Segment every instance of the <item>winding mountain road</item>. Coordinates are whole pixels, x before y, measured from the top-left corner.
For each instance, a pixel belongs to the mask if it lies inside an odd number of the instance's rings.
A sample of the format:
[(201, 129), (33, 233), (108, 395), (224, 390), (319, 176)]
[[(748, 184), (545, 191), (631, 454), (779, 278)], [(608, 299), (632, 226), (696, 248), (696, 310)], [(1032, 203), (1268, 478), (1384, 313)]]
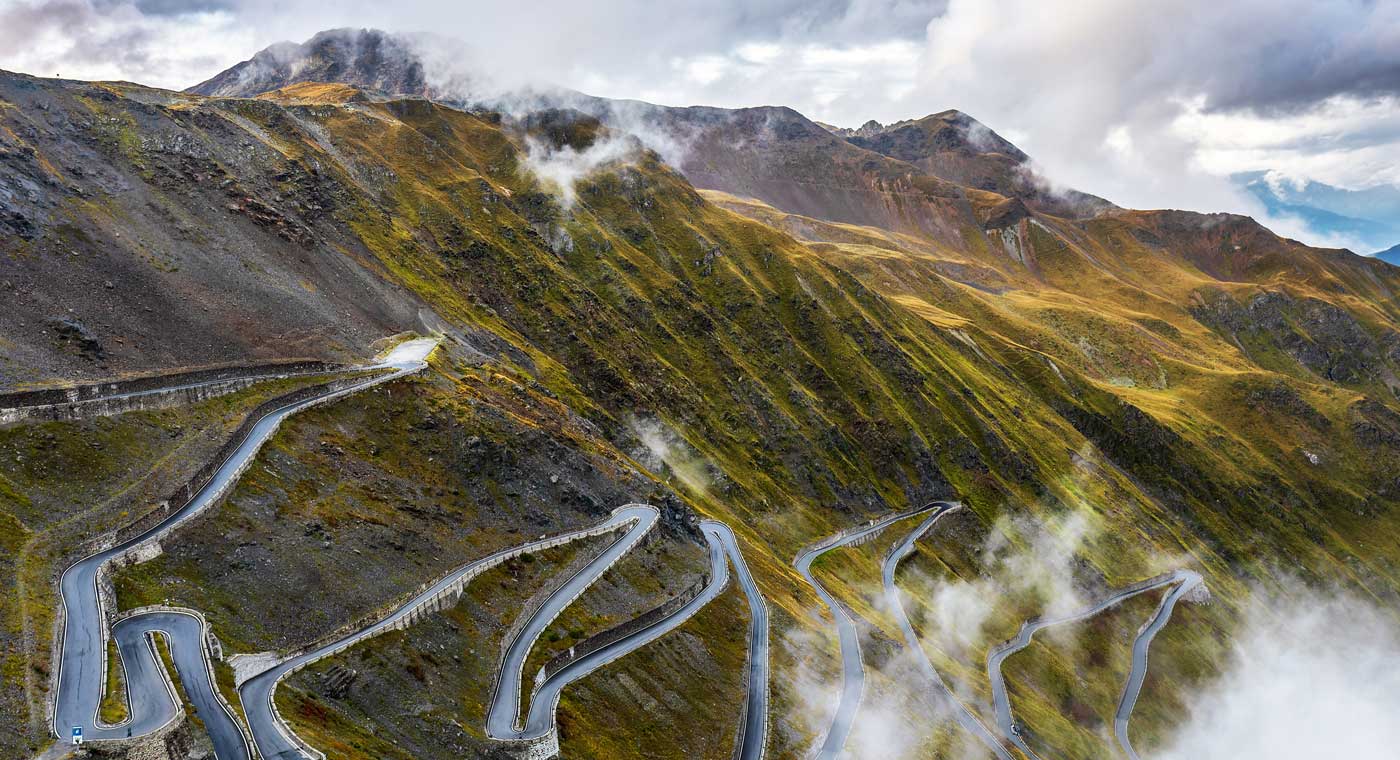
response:
[(501, 550), (457, 568), (376, 623), (314, 650), (289, 658), (245, 681), (238, 689), (258, 751), (265, 760), (323, 756), (298, 738), (276, 713), (273, 700), (277, 686), (285, 677), (303, 667), (344, 650), (374, 636), (395, 629), (422, 610), (428, 601), (464, 587), (465, 582), (512, 557), (551, 546), (627, 527), (629, 532), (610, 546), (610, 550), (625, 542), (638, 540), (657, 520), (656, 508), (645, 505), (627, 505), (614, 511), (609, 518), (592, 527), (530, 542)]
[(139, 645), (148, 635), (167, 635), (178, 672), (213, 739), (218, 760), (245, 760), (251, 754), (231, 716), (226, 723), (219, 716), (225, 709), (208, 709), (197, 701), (215, 695), (202, 693), (211, 676), (196, 677), (195, 662), (203, 663), (205, 640), (202, 624), (194, 627), (182, 619), (192, 616), (161, 612), (128, 617), (117, 626), (119, 650), (127, 676), (131, 718), (119, 725), (104, 725), (97, 714), (105, 690), (107, 622), (99, 592), (99, 579), (107, 564), (178, 526), (214, 504), (236, 482), (239, 474), (286, 418), (305, 408), (420, 371), (437, 341), (422, 338), (402, 343), (379, 362), (366, 368), (394, 370), (268, 412), (254, 424), (242, 443), (225, 459), (203, 488), (185, 505), (142, 534), (76, 562), (65, 570), (59, 582), (63, 614), (52, 725), (55, 736), (68, 737), (70, 729), (79, 728), (86, 740), (118, 739), (143, 736), (167, 724), (178, 712), (162, 669), (146, 658), (150, 645)]
[(589, 528), (504, 549), (453, 571), (375, 624), (315, 650), (288, 659), (242, 683), (240, 695), (258, 751), (265, 760), (324, 756), (295, 736), (276, 712), (273, 701), (277, 685), (290, 673), (413, 620), (431, 601), (462, 590), (470, 579), (513, 556), (624, 528), (625, 532), (549, 596), (531, 616), (508, 646), (487, 716), (487, 736), (506, 742), (544, 739), (556, 731), (555, 714), (562, 691), (572, 683), (674, 630), (720, 594), (727, 582), (729, 561), (734, 563), (756, 615), (751, 627), (748, 714), (740, 741), (743, 760), (759, 760), (765, 743), (768, 684), (767, 613), (729, 527), (708, 519), (700, 524), (709, 544), (710, 580), (698, 595), (675, 612), (642, 629), (566, 665), (534, 689), (523, 726), (519, 722), (524, 662), (536, 639), (561, 612), (639, 542), (658, 522), (659, 512), (649, 505), (633, 504), (619, 508), (606, 520)]
[[(624, 534), (554, 591), (529, 618), (509, 644), (500, 669), (497, 683), (487, 715), (486, 730), (489, 737), (504, 740), (515, 740), (535, 738), (548, 732), (553, 726), (553, 706), (542, 720), (537, 720), (536, 710), (532, 708), (525, 726), (520, 727), (517, 721), (520, 710), (524, 663), (537, 639), (563, 610), (581, 595), (608, 569), (631, 550), (659, 520), (659, 513), (653, 506), (633, 505), (622, 509), (624, 519), (633, 523)], [(537, 706), (543, 701), (538, 695), (532, 702)]]
[(740, 760), (758, 760), (763, 757), (766, 739), (768, 686), (768, 622), (766, 606), (741, 554), (732, 530), (722, 522), (707, 520), (700, 522), (710, 549), (710, 578), (702, 592), (677, 611), (649, 626), (567, 665), (541, 684), (533, 696), (524, 730), (517, 738), (536, 737), (555, 730), (554, 718), (562, 689), (579, 679), (676, 629), (722, 592), (728, 580), (728, 565), (732, 563), (748, 598), (751, 613), (748, 685), (744, 719), (738, 743)]
[(1136, 583), (1112, 593), (1096, 603), (1077, 612), (1056, 618), (1032, 619), (1024, 624), (1016, 637), (991, 649), (987, 658), (987, 671), (993, 694), (993, 707), (998, 727), (1028, 758), (1039, 760), (1039, 756), (1030, 748), (1014, 724), (1002, 664), (1007, 658), (1028, 646), (1036, 633), (1045, 628), (1077, 621), (1094, 616), (1126, 600), (1143, 593), (1175, 584), (1177, 588), (1165, 597), (1152, 621), (1141, 629), (1134, 641), (1132, 664), (1128, 681), (1115, 718), (1115, 728), (1121, 745), (1131, 757), (1137, 757), (1127, 739), (1127, 724), (1146, 674), (1148, 649), (1152, 639), (1166, 623), (1177, 601), (1203, 580), (1198, 573), (1188, 570), (1179, 570)]
[(215, 504), (232, 485), (284, 419), (302, 409), (422, 370), (436, 340), (406, 341), (370, 369), (392, 369), (387, 373), (272, 410), (263, 416), (188, 503), (141, 535), (78, 561), (65, 571), (59, 584), (64, 612), (53, 726), (59, 737), (78, 727), (87, 741), (138, 738), (160, 729), (180, 717), (181, 708), (154, 646), (155, 635), (167, 638), (175, 668), (190, 701), (208, 730), (218, 760), (251, 760), (254, 751), (264, 760), (325, 757), (297, 737), (278, 715), (273, 701), (277, 686), (288, 674), (386, 631), (405, 627), (442, 601), (454, 601), (473, 577), (509, 558), (587, 536), (621, 530), (625, 532), (545, 600), (508, 647), (488, 717), (487, 735), (504, 740), (532, 740), (554, 733), (557, 703), (564, 687), (677, 628), (722, 592), (732, 563), (745, 592), (751, 612), (748, 690), (738, 744), (740, 760), (761, 760), (766, 742), (769, 669), (767, 608), (729, 526), (709, 519), (699, 525), (709, 544), (710, 580), (698, 595), (675, 612), (607, 646), (567, 664), (535, 689), (523, 726), (518, 723), (524, 661), (533, 643), (555, 618), (658, 523), (660, 513), (653, 507), (636, 503), (619, 508), (606, 520), (589, 528), (504, 549), (454, 570), (377, 622), (326, 645), (285, 659), (238, 686), (252, 746), (216, 690), (207, 645), (207, 623), (194, 611), (164, 608), (130, 614), (111, 627), (126, 678), (130, 719), (118, 725), (102, 725), (97, 713), (104, 693), (107, 630), (98, 582), (107, 565), (150, 542)]
[(600, 576), (615, 560), (611, 549), (627, 543), (623, 553), (634, 543), (625, 535), (551, 596), (531, 618), (511, 644), (502, 668), (501, 681), (489, 710), (487, 734), (501, 740), (535, 739), (555, 731), (555, 716), (562, 691), (572, 683), (676, 629), (719, 595), (727, 584), (729, 567), (732, 562), (748, 599), (751, 611), (749, 673), (744, 723), (739, 742), (741, 759), (756, 760), (762, 757), (766, 736), (768, 681), (768, 623), (766, 607), (740, 552), (732, 530), (724, 523), (706, 519), (699, 524), (709, 546), (710, 573), (708, 582), (698, 595), (675, 612), (607, 646), (572, 661), (537, 686), (531, 700), (523, 726), (517, 722), (519, 691), (509, 687), (520, 683), (520, 667), (534, 640), (561, 611)]
[(187, 696), (207, 730), (217, 758), (248, 758), (246, 742), (228, 707), (217, 695), (212, 679), (212, 670), (203, 645), (206, 625), (203, 619), (190, 612), (174, 610), (160, 610), (126, 618), (113, 625), (111, 634), (117, 645), (128, 688), (128, 702), (133, 720), (114, 728), (122, 735), (140, 736), (155, 730), (180, 716), (181, 707), (169, 687), (168, 677), (156, 654), (152, 637), (160, 635), (166, 638), (176, 672)]
[(1173, 575), (1178, 585), (1164, 597), (1152, 619), (1140, 630), (1134, 641), (1130, 673), (1115, 715), (1115, 734), (1120, 746), (1132, 760), (1140, 760), (1133, 746), (1128, 735), (1128, 725), (1147, 673), (1148, 653), (1152, 641), (1169, 620), (1177, 603), (1192, 591), (1203, 584), (1204, 580), (1200, 574), (1189, 570), (1178, 570)]
[(768, 722), (769, 672), (768, 644), (769, 640), (769, 624), (766, 603), (749, 570), (732, 531), (726, 524), (716, 521), (702, 521), (702, 530), (712, 531), (727, 553), (746, 596), (750, 611), (750, 636), (748, 688), (738, 755), (739, 760), (760, 760), (764, 756)]
[(1013, 760), (1011, 755), (987, 726), (956, 697), (932, 664), (921, 644), (904, 608), (902, 596), (895, 584), (895, 575), (900, 562), (913, 552), (915, 543), (929, 531), (941, 517), (962, 508), (962, 504), (955, 502), (937, 502), (937, 510), (922, 522), (891, 550), (883, 563), (882, 572), (884, 591), (887, 603), (901, 630), (908, 648), (917, 655), (916, 659), (924, 675), (937, 686), (942, 701), (962, 727), (977, 737), (1000, 760)]
[(840, 754), (853, 725), (862, 698), (865, 676), (858, 632), (850, 612), (831, 595), (813, 576), (811, 566), (816, 558), (833, 549), (850, 545), (882, 530), (895, 522), (927, 512), (935, 508), (933, 503), (916, 510), (895, 514), (871, 523), (860, 529), (844, 531), (822, 540), (799, 553), (794, 562), (795, 567), (816, 593), (830, 612), (837, 628), (843, 671), (842, 687), (837, 707), (815, 756), (819, 760), (833, 760)]
[(536, 738), (554, 731), (557, 705), (564, 688), (609, 663), (657, 639), (681, 625), (720, 594), (728, 582), (728, 565), (722, 532), (717, 523), (707, 523), (701, 527), (709, 545), (710, 573), (709, 581), (699, 594), (676, 612), (606, 647), (577, 659), (565, 666), (539, 686), (531, 698), (528, 714), (523, 730), (516, 732), (512, 729), (514, 736), (497, 733), (498, 726), (488, 726), (488, 734), (496, 738)]

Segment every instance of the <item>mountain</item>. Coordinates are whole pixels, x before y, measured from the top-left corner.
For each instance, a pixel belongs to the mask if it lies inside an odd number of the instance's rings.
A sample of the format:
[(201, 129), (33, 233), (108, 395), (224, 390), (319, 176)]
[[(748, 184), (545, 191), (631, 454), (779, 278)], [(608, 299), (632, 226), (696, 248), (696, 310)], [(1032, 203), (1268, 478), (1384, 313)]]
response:
[(216, 113), (202, 111), (198, 127), (171, 110), (176, 102), (166, 93), (6, 76), (0, 79), (0, 98), (16, 109), (9, 130), (0, 134), (0, 224), (11, 258), (1, 279), (0, 318), (8, 325), (0, 381), (7, 385), (59, 377), (89, 379), (150, 368), (311, 355), (344, 359), (374, 336), (419, 328), (422, 300), (385, 282), (383, 268), (336, 219), (356, 197), (346, 183), (284, 153), (285, 147), (250, 139), (253, 122), (274, 106), (251, 100)]
[(423, 64), (408, 38), (376, 30), (343, 28), (320, 32), (304, 43), (283, 42), (264, 49), (248, 60), (188, 89), (191, 93), (208, 96), (249, 97), (302, 82), (336, 82), (376, 91), (405, 95), (427, 95), (430, 91), (425, 76)]
[(853, 144), (915, 165), (935, 176), (958, 184), (1022, 199), (1032, 206), (1063, 215), (1092, 215), (1112, 208), (1112, 204), (1100, 198), (1070, 190), (1058, 192), (1051, 188), (1048, 181), (1035, 172), (1029, 156), (974, 118), (955, 109), (917, 119), (902, 121), (886, 126), (870, 121), (858, 130), (836, 132)]
[(1373, 255), (1377, 258), (1400, 267), (1400, 245), (1397, 245)]
[[(1182, 566), (1202, 573), (1213, 603), (1184, 605), (1163, 632), (1132, 724), (1144, 753), (1164, 748), (1189, 705), (1227, 668), (1255, 588), (1346, 587), (1395, 606), (1400, 588), (1400, 270), (1380, 261), (1283, 239), (1243, 215), (1131, 210), (1039, 187), (1020, 150), (958, 111), (847, 132), (823, 127), (789, 108), (682, 108), (550, 94), (504, 114), (424, 91), (400, 49), (386, 64), (332, 37), (212, 80), (228, 97), (0, 74), (0, 285), (5, 291), (0, 359), (7, 388), (281, 358), (356, 359), (389, 334), (442, 332), (444, 343), (422, 376), (297, 415), (210, 513), (162, 539), (158, 556), (111, 572), (113, 610), (165, 603), (204, 611), (224, 655), (297, 650), (370, 618), (456, 567), (530, 538), (594, 524), (615, 505), (641, 500), (660, 506), (666, 526), (540, 636), (541, 658), (673, 602), (703, 575), (702, 516), (732, 525), (771, 614), (771, 758), (801, 758), (822, 732), (824, 691), (841, 673), (836, 637), (792, 558), (825, 536), (939, 498), (967, 505), (918, 548), (901, 586), (938, 667), (977, 718), (994, 724), (986, 655), (1069, 590), (1075, 603)], [(27, 756), (45, 744), (57, 576), (87, 541), (147, 514), (270, 392), (255, 389), (174, 409), (0, 427), (0, 571), (17, 591), (0, 608), (0, 709), (3, 755)], [(333, 756), (355, 760), (499, 756), (508, 750), (483, 736), (484, 707), (518, 611), (533, 608), (597, 546), (524, 555), (480, 577), (442, 613), (288, 677), (275, 703), (298, 734)], [(572, 687), (560, 703), (561, 751), (571, 758), (732, 757), (744, 690), (748, 614), (743, 589), (735, 585), (682, 628)], [(1018, 656), (1011, 697), (1033, 740), (1072, 758), (1106, 757), (1130, 638), (1161, 601), (1147, 595), (1095, 619), (1049, 650)], [(961, 756), (967, 739), (951, 724), (925, 731), (930, 695), (907, 676), (902, 634), (884, 601), (879, 565), (904, 526), (814, 562), (813, 571), (861, 622), (868, 705), (910, 732), (918, 756)], [(974, 597), (979, 622), (942, 625), (951, 590)], [(363, 83), (295, 81), (306, 69)], [(217, 686), (233, 694), (234, 668), (218, 663)]]
[(1271, 216), (1282, 216), (1300, 220), (1312, 231), (1321, 236), (1354, 240), (1364, 249), (1379, 247), (1400, 237), (1400, 190), (1386, 185), (1360, 191), (1347, 190), (1312, 181), (1300, 185), (1268, 172), (1250, 172), (1234, 175), (1233, 181), (1261, 202)]
[[(1055, 189), (1035, 171), (1027, 155), (971, 117), (954, 110), (884, 127), (869, 122), (860, 134), (834, 133), (789, 108), (768, 106), (738, 109), (665, 107), (636, 101), (612, 100), (560, 89), (519, 92), (482, 99), (471, 92), (456, 69), (428, 60), (422, 51), (429, 46), (378, 31), (341, 29), (320, 33), (304, 44), (282, 43), (260, 52), (254, 58), (188, 90), (196, 94), (249, 97), (300, 82), (321, 81), (343, 83), (396, 95), (428, 96), (460, 107), (528, 111), (562, 107), (581, 111), (621, 130), (643, 134), (697, 186), (751, 195), (795, 212), (859, 223), (932, 233), (923, 210), (962, 195), (964, 186), (996, 193), (1060, 215), (1089, 216), (1112, 207), (1106, 200), (1075, 191)], [(426, 80), (454, 82), (453, 86), (432, 90)]]

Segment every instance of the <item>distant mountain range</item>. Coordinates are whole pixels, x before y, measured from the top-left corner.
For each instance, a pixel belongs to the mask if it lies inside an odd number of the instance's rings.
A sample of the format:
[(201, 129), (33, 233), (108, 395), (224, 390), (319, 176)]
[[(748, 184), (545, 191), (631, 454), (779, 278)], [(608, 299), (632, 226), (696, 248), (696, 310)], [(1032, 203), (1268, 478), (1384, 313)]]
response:
[(1400, 238), (1400, 188), (1384, 185), (1357, 191), (1344, 189), (1313, 181), (1298, 184), (1267, 172), (1260, 171), (1237, 174), (1232, 179), (1258, 200), (1272, 216), (1292, 217), (1301, 221), (1316, 234), (1352, 241), (1360, 254), (1396, 245)]

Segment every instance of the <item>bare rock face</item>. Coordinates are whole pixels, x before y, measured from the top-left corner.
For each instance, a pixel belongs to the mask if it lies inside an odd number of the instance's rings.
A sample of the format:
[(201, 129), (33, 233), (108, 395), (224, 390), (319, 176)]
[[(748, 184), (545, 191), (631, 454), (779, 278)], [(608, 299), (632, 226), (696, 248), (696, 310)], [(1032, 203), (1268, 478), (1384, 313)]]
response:
[(1299, 298), (1285, 292), (1272, 290), (1261, 292), (1243, 304), (1220, 289), (1208, 288), (1196, 291), (1191, 313), (1200, 322), (1239, 341), (1248, 349), (1280, 351), (1308, 370), (1330, 381), (1347, 384), (1363, 383), (1379, 378), (1388, 371), (1396, 370), (1393, 359), (1381, 346), (1395, 341), (1398, 336), (1387, 329), (1379, 341), (1351, 314), (1333, 304), (1313, 298)]
[(1202, 582), (1195, 585), (1182, 597), (1185, 602), (1196, 604), (1209, 604), (1212, 600), (1212, 595), (1206, 583)]
[(101, 360), (105, 355), (104, 347), (95, 334), (82, 322), (69, 317), (63, 317), (50, 320), (49, 325), (55, 336), (54, 342), (62, 351), (75, 353), (82, 358), (89, 361)]

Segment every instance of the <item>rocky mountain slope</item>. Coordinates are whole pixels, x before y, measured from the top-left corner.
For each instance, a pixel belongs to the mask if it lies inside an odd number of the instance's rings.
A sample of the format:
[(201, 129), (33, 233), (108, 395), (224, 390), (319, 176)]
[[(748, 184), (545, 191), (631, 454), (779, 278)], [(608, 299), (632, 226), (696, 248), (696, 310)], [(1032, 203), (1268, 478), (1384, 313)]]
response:
[[(422, 300), (386, 281), (382, 267), (335, 219), (369, 183), (374, 177), (327, 176), (320, 165), (292, 160), (301, 150), (295, 142), (271, 142), (257, 123), (269, 105), (243, 101), (222, 112), (196, 108), (196, 100), (134, 88), (42, 81), (18, 75), (0, 76), (0, 99), (4, 102), (0, 140), (0, 220), (6, 266), (0, 278), (0, 317), (8, 326), (0, 371), (5, 386), (56, 378), (97, 378), (134, 370), (289, 356), (343, 357), (377, 337), (417, 326)], [(307, 132), (300, 139), (313, 144), (319, 135)]]
[[(1248, 590), (1282, 562), (1307, 580), (1343, 583), (1393, 605), (1400, 589), (1400, 303), (1400, 268), (1282, 239), (1245, 217), (1120, 209), (1085, 195), (1054, 195), (1024, 175), (1025, 155), (957, 112), (839, 135), (788, 109), (670, 109), (631, 103), (508, 115), (332, 83), (293, 82), (290, 69), (263, 79), (229, 75), (210, 87), (238, 98), (0, 75), (0, 194), (7, 321), (29, 326), (0, 342), (7, 379), (37, 381), (269, 356), (344, 356), (400, 329), (445, 330), (450, 343), (427, 377), (361, 403), (330, 406), (290, 426), (254, 475), (180, 547), (117, 578), (127, 603), (166, 598), (209, 611), (217, 635), (240, 650), (295, 645), (399, 598), (436, 571), (489, 550), (514, 524), (533, 534), (582, 521), (626, 499), (666, 503), (676, 519), (654, 573), (684, 584), (695, 548), (684, 527), (689, 515), (712, 515), (733, 524), (773, 613), (774, 757), (799, 757), (820, 727), (805, 687), (836, 668), (835, 648), (790, 560), (803, 544), (870, 517), (942, 497), (966, 500), (961, 552), (930, 540), (919, 553), (925, 576), (976, 579), (996, 564), (974, 551), (1011, 521), (1076, 536), (1062, 571), (1086, 594), (1153, 575), (1182, 560), (1205, 575), (1218, 603), (1190, 613), (1184, 648), (1153, 655), (1154, 687), (1142, 697), (1143, 731), (1168, 737), (1176, 703), (1209, 681)], [(476, 601), (432, 626), (324, 665), (366, 672), (359, 685), (401, 683), (432, 704), (421, 724), (404, 723), (413, 705), (323, 673), (306, 673), (286, 693), (300, 728), (346, 738), (343, 757), (383, 756), (386, 735), (416, 747), (482, 745), (481, 724), (443, 707), (464, 699), (425, 672), (446, 646), (470, 648), (500, 627)], [(630, 729), (596, 719), (645, 702), (657, 722), (647, 744), (677, 757), (727, 756), (712, 727), (685, 721), (689, 698), (713, 714), (739, 682), (692, 670), (642, 679), (631, 689), (594, 681), (563, 709), (578, 729), (564, 734), (568, 757), (617, 757)], [(1040, 743), (1089, 758), (1103, 746), (1096, 709), (1066, 710), (1078, 669), (1070, 655), (1040, 662), (1012, 693)], [(992, 615), (940, 656), (973, 709), (987, 716), (989, 693), (976, 664), (1048, 602), (1046, 588), (1002, 586)], [(895, 630), (878, 608), (877, 555), (835, 554), (820, 572), (866, 618), (880, 689), (897, 689)], [(319, 75), (394, 90), (411, 75), (333, 46)], [(674, 166), (619, 136), (625, 112), (684, 140)], [(711, 620), (686, 630), (721, 669), (740, 661), (732, 630)], [(23, 537), (33, 484), (4, 481), (0, 501)], [(6, 752), (40, 743), (42, 705), (27, 696), (30, 713)], [(606, 155), (584, 172), (551, 172), (559, 155)], [(313, 578), (329, 578), (315, 615), (296, 616)], [(1103, 645), (1138, 623), (1113, 620), (1089, 638)], [(924, 746), (951, 754), (958, 737), (930, 733)], [(1030, 551), (1032, 530), (998, 551)], [(452, 662), (453, 671), (477, 675), (483, 661)], [(584, 606), (602, 620), (611, 606), (596, 598)]]

